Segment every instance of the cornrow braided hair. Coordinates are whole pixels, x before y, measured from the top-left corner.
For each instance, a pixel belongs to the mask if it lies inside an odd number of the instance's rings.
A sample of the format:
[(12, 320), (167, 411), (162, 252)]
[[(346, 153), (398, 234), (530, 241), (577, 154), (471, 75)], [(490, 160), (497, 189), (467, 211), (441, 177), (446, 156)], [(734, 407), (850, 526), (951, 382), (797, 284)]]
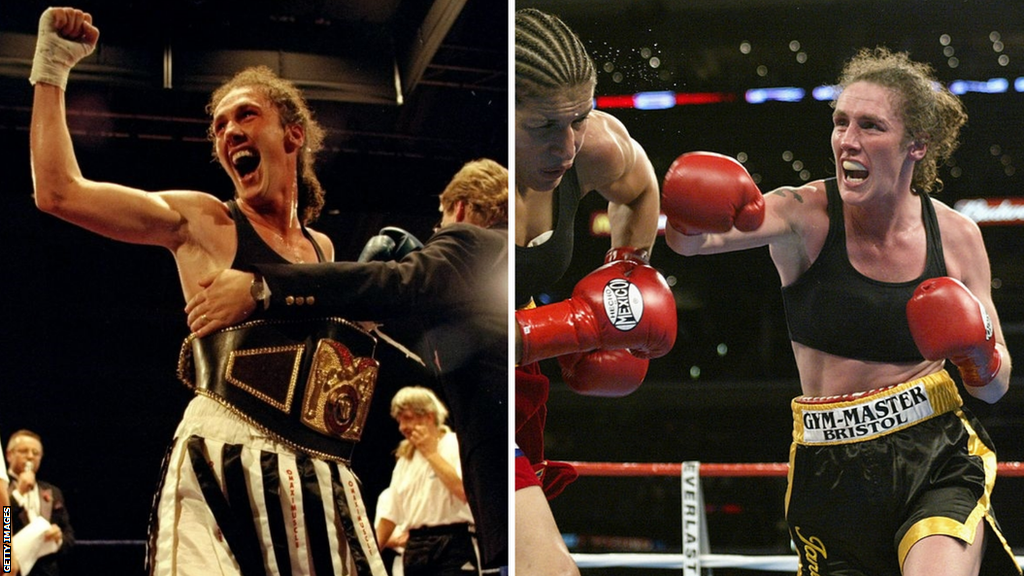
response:
[(537, 96), (544, 91), (583, 85), (587, 83), (596, 83), (596, 71), (592, 60), (583, 44), (573, 31), (558, 17), (533, 9), (523, 9), (516, 12), (515, 23), (516, 98)]

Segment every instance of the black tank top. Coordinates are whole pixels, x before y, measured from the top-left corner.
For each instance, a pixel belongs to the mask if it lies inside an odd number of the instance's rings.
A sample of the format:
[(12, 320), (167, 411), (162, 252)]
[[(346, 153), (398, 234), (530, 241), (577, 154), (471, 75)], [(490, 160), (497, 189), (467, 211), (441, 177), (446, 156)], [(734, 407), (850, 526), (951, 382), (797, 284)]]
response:
[[(260, 237), (247, 218), (238, 206), (236, 201), (232, 199), (227, 202), (231, 216), (235, 223), (236, 229), (237, 244), (236, 253), (231, 265), (231, 269), (248, 270), (249, 264), (266, 263), (286, 264), (291, 263), (276, 252)], [(323, 262), (325, 258), (321, 248), (303, 225), (302, 230), (305, 237), (311, 242), (317, 255), (318, 262)], [(258, 306), (254, 317), (262, 311)]]
[(542, 244), (528, 248), (517, 245), (515, 255), (516, 268), (515, 283), (515, 299), (517, 308), (526, 305), (532, 297), (548, 289), (558, 281), (568, 268), (572, 257), (574, 245), (574, 222), (581, 195), (577, 172), (575, 166), (566, 172), (553, 194), (554, 210), (554, 228), (552, 236)]
[(867, 361), (888, 362), (915, 362), (923, 359), (912, 338), (906, 315), (906, 305), (918, 285), (926, 279), (947, 275), (937, 219), (930, 197), (921, 193), (922, 214), (927, 240), (926, 268), (920, 277), (909, 282), (890, 283), (874, 280), (859, 273), (848, 260), (843, 205), (835, 178), (825, 181), (830, 225), (826, 241), (817, 259), (796, 281), (782, 289), (790, 340), (841, 357)]

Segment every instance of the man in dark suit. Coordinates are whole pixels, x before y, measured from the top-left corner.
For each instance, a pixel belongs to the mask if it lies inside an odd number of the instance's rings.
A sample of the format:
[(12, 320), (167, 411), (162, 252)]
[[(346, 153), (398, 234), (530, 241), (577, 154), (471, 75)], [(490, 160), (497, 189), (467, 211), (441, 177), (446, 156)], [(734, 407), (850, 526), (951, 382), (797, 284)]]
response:
[(507, 564), (508, 496), (508, 230), (508, 171), (494, 161), (485, 159), (468, 162), (453, 178), (440, 197), (441, 222), (433, 235), (418, 249), (419, 242), (410, 237), (375, 238), (367, 247), (384, 253), (373, 258), (386, 261), (352, 262), (306, 265), (253, 265), (250, 272), (227, 270), (203, 283), (208, 287), (188, 302), (189, 326), (199, 337), (243, 321), (258, 306), (278, 317), (340, 315), (356, 321), (403, 317), (418, 321), (422, 337), (412, 348), (430, 365), (440, 381), (452, 415), (452, 426), (459, 435), (464, 484), (476, 524), (484, 573), (499, 573)]
[(59, 561), (74, 545), (74, 535), (62, 492), (58, 487), (36, 478), (43, 455), (43, 446), (39, 435), (29, 430), (20, 430), (13, 433), (8, 442), (6, 453), (10, 478), (9, 493), (11, 509), (11, 530), (15, 535), (36, 518), (40, 517), (51, 524), (42, 537), (46, 540), (55, 542), (58, 548), (57, 552), (40, 557), (25, 576), (57, 576), (59, 572)]

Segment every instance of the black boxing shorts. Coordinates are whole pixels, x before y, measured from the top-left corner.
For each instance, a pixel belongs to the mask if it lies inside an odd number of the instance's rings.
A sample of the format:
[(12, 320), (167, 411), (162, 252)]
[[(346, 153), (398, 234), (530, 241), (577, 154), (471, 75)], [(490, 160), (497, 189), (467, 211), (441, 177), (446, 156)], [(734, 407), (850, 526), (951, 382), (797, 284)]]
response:
[(1018, 576), (1022, 573), (998, 526), (989, 501), (996, 475), (996, 457), (991, 440), (978, 421), (964, 408), (954, 382), (944, 370), (924, 378), (859, 394), (824, 398), (799, 397), (793, 400), (794, 427), (785, 510), (790, 534), (799, 555), (800, 575), (900, 576), (902, 565), (912, 545), (930, 535), (947, 535), (971, 544), (980, 520), (987, 520), (988, 543), (982, 563), (981, 574)]

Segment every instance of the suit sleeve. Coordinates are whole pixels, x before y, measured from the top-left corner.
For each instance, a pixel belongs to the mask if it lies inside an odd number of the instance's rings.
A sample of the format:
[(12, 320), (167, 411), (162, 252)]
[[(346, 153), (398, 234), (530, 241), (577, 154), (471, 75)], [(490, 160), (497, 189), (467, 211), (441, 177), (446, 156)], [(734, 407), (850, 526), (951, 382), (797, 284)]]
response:
[(420, 250), (411, 253), (399, 261), (383, 262), (340, 262), (316, 264), (259, 264), (252, 267), (262, 275), (271, 291), (270, 316), (283, 316), (337, 314), (355, 320), (368, 320), (411, 313), (430, 313), (455, 305), (462, 299), (473, 297), (474, 286), (481, 272), (478, 251), (482, 249), (480, 235), (467, 227), (453, 225), (454, 230), (444, 230), (431, 237)]
[(63, 539), (61, 547), (58, 552), (60, 554), (66, 554), (75, 544), (75, 540), (74, 531), (70, 521), (70, 518), (62, 492), (59, 488), (51, 485), (54, 501), (54, 505), (51, 514), (50, 522), (55, 525), (59, 526), (63, 535)]

